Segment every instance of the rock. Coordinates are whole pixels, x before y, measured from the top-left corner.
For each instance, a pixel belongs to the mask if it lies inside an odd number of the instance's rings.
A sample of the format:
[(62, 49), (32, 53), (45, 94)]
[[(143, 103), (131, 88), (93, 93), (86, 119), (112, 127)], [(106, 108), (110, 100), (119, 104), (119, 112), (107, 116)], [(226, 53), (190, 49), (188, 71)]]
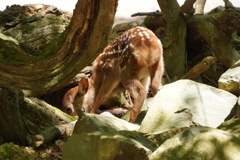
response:
[(237, 101), (237, 97), (226, 91), (222, 90), (203, 84), (199, 83), (189, 80), (180, 80), (173, 83), (163, 86), (154, 98), (154, 103), (153, 101), (140, 127), (140, 132), (146, 133), (159, 132), (163, 131), (167, 129), (176, 128), (186, 127), (198, 125), (213, 127), (216, 127), (221, 124), (228, 115), (236, 103)]
[(99, 132), (87, 133), (83, 132), (78, 134), (74, 134), (68, 139), (63, 148), (63, 160), (75, 159), (94, 160), (100, 159), (107, 160), (113, 159), (124, 160), (147, 160), (152, 151), (156, 150), (156, 146), (152, 143), (149, 140), (139, 133), (134, 131), (120, 131), (118, 132)]
[[(146, 114), (149, 107), (153, 102), (154, 98), (153, 100), (153, 97), (150, 97), (146, 99), (143, 106), (142, 107), (141, 111), (136, 120), (135, 123), (136, 124), (140, 125)], [(129, 109), (121, 119), (123, 119), (127, 121), (129, 121), (131, 112), (131, 109)]]
[(146, 137), (151, 141), (153, 142), (158, 146), (162, 145), (166, 140), (185, 130), (189, 128), (185, 127), (183, 128), (178, 128), (170, 129), (166, 131), (156, 133), (155, 131), (155, 133), (151, 133), (145, 134), (145, 138)]
[(78, 120), (75, 126), (74, 131), (73, 133), (92, 132), (97, 131), (108, 132), (124, 130), (138, 130), (139, 126), (134, 124), (132, 124), (124, 120), (118, 118), (114, 116), (107, 112), (103, 112), (105, 113), (100, 115), (94, 114), (85, 113), (80, 110), (78, 110), (79, 119)]
[(234, 136), (227, 132), (216, 129), (205, 127), (197, 127), (188, 129), (179, 134), (178, 134), (164, 142), (159, 148), (150, 155), (150, 160), (186, 160), (193, 159), (198, 160), (196, 159), (213, 160), (221, 160), (225, 159), (230, 160), (234, 160), (239, 159), (240, 155), (240, 139)]
[(238, 60), (235, 64), (224, 73), (223, 73), (218, 82), (218, 86), (219, 88), (230, 92), (236, 95), (237, 96), (239, 96), (240, 94), (240, 84), (239, 86), (240, 82), (240, 60)]
[(142, 135), (143, 134), (132, 130), (137, 130), (140, 126), (133, 124), (129, 123), (126, 121), (113, 116), (109, 113), (105, 112), (99, 115), (95, 114), (91, 114), (85, 113), (80, 110), (78, 110), (79, 119), (75, 126), (73, 134), (71, 137), (69, 137), (63, 148), (63, 159), (83, 159), (87, 160), (98, 159), (126, 159), (147, 160), (149, 156), (153, 151), (157, 149), (156, 144), (152, 142)]
[(216, 128), (224, 131), (225, 131), (239, 138), (240, 138), (240, 119), (231, 119), (233, 120), (229, 120), (224, 122), (219, 126)]

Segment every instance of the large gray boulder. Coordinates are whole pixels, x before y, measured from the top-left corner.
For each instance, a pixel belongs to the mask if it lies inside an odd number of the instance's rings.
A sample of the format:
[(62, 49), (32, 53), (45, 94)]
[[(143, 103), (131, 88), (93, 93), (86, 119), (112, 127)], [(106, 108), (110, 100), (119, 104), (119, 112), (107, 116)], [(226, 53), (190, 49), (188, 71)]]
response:
[(78, 109), (79, 118), (75, 126), (73, 134), (71, 137), (69, 137), (63, 148), (63, 160), (76, 159), (92, 160), (103, 159), (105, 160), (117, 158), (118, 159), (130, 159), (143, 160), (148, 159), (149, 155), (157, 148), (155, 144), (149, 140), (140, 133), (136, 131), (139, 127), (139, 126), (118, 118), (106, 112), (100, 115), (94, 114), (85, 113)]
[(139, 133), (135, 131), (118, 131), (116, 132), (97, 132), (89, 133), (83, 132), (79, 134), (73, 134), (68, 140), (65, 144), (63, 148), (63, 160), (81, 160), (79, 159), (86, 160), (111, 160), (115, 159), (120, 160), (148, 160), (149, 156), (153, 151), (157, 149), (156, 145)]
[(228, 115), (238, 100), (236, 96), (226, 91), (219, 89), (203, 84), (195, 82), (191, 80), (180, 80), (173, 83), (163, 86), (154, 98), (154, 100), (149, 107), (149, 109), (140, 127), (140, 132), (147, 133), (160, 132), (168, 129), (186, 127), (199, 125), (203, 126), (216, 127), (221, 124)]
[(157, 150), (150, 155), (150, 160), (199, 160), (203, 160), (201, 159), (208, 160), (236, 160), (240, 158), (240, 139), (234, 136), (227, 132), (216, 129), (205, 127), (197, 127), (190, 129), (186, 130), (183, 132), (178, 134), (164, 142)]
[(239, 138), (240, 138), (240, 119), (232, 119), (224, 122), (219, 126), (216, 128), (224, 131), (225, 131)]
[(238, 60), (235, 64), (224, 73), (221, 76), (218, 82), (218, 84), (219, 88), (230, 92), (238, 96), (240, 96), (240, 60)]
[(74, 129), (74, 133), (77, 133), (88, 132), (88, 133), (96, 131), (107, 132), (126, 130), (132, 131), (133, 130), (138, 130), (139, 128), (139, 126), (128, 122), (124, 120), (118, 118), (107, 112), (103, 112), (105, 113), (99, 115), (97, 114), (92, 114), (83, 112), (80, 110), (78, 110), (79, 119), (78, 120), (76, 124)]

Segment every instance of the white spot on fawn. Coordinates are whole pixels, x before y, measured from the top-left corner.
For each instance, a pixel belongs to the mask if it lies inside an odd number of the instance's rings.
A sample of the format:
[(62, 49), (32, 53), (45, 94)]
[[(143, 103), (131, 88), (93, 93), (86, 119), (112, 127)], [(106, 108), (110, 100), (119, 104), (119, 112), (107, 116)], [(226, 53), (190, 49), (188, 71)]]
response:
[(150, 39), (150, 37), (148, 33), (144, 31), (143, 33), (147, 39)]
[(140, 31), (138, 35), (142, 37), (143, 37), (142, 31), (141, 33)]
[(135, 35), (131, 35), (130, 39), (131, 38), (135, 38), (136, 36)]
[(133, 50), (134, 46), (132, 43), (131, 43), (129, 44), (130, 48), (132, 48)]

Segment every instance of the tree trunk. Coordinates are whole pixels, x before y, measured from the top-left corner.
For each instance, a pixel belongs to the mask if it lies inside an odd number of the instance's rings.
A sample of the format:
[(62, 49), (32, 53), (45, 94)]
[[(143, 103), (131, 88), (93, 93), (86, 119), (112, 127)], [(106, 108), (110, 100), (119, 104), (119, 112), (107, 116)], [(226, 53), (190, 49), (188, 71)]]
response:
[(163, 18), (166, 24), (165, 36), (163, 41), (162, 41), (164, 49), (164, 54), (165, 68), (168, 74), (171, 78), (176, 77), (174, 78), (179, 78), (185, 74), (186, 51), (185, 46), (186, 48), (186, 23), (183, 14), (180, 14), (179, 11), (180, 8), (176, 0), (167, 0), (169, 1), (158, 0), (159, 5), (161, 9), (163, 16)]
[(27, 131), (24, 123), (22, 115), (21, 117), (20, 106), (22, 105), (23, 101), (23, 97), (24, 97), (22, 92), (18, 90), (6, 89), (8, 88), (1, 87), (0, 90), (0, 103), (1, 101), (0, 110), (0, 139), (2, 139), (5, 141), (13, 142), (17, 144), (20, 144), (25, 145), (29, 144), (27, 138)]
[[(79, 0), (74, 11), (70, 24), (64, 33), (55, 41), (47, 46), (40, 54), (34, 55), (25, 51), (16, 43), (4, 35), (0, 34), (0, 85), (11, 88), (24, 89), (36, 91), (40, 93), (48, 93), (58, 89), (65, 85), (69, 81), (82, 69), (88, 64), (92, 62), (107, 44), (107, 39), (110, 33), (114, 18), (118, 1), (119, 0), (103, 0), (95, 1)], [(34, 19), (41, 19), (42, 14), (38, 14)], [(27, 19), (24, 23), (30, 22), (31, 20)]]
[(232, 66), (240, 57), (239, 53), (233, 51), (232, 46), (232, 35), (235, 30), (240, 27), (240, 25), (238, 21), (240, 17), (240, 11), (238, 10), (230, 8), (220, 13), (216, 13), (208, 15), (200, 16), (202, 15), (197, 15), (193, 16), (188, 19), (189, 34), (188, 41), (191, 42), (191, 46), (197, 47), (200, 44), (196, 40), (200, 38), (202, 42), (206, 42), (209, 46), (210, 47), (213, 54), (216, 58), (218, 62), (221, 62), (224, 66), (228, 68)]
[[(189, 66), (189, 61), (193, 61), (195, 59), (194, 63), (197, 64), (203, 59), (208, 56), (214, 56), (218, 64), (220, 64), (227, 68), (231, 67), (240, 58), (240, 54), (235, 49), (239, 49), (239, 36), (236, 34), (240, 27), (239, 21), (240, 15), (240, 10), (232, 7), (231, 3), (229, 1), (225, 0), (225, 8), (217, 8), (205, 15), (200, 15), (203, 9), (205, 0), (198, 0), (197, 4), (200, 9), (195, 16), (192, 11), (195, 0), (187, 0), (182, 7), (178, 7), (175, 2), (169, 1), (167, 2), (159, 0), (159, 4), (162, 10), (162, 13), (155, 16), (148, 16), (143, 23), (148, 27), (160, 33), (157, 33), (162, 39), (164, 50), (164, 57), (167, 73), (171, 78), (176, 76), (175, 80), (179, 78), (179, 74), (184, 72), (184, 67), (187, 66), (187, 72), (194, 66)], [(187, 13), (182, 20), (182, 13)], [(176, 4), (171, 6), (167, 6), (171, 4)], [(185, 51), (187, 56), (187, 61), (185, 55)], [(181, 13), (173, 13), (177, 11)], [(220, 71), (224, 73), (224, 70)]]
[(60, 137), (60, 136), (64, 135), (64, 127), (68, 128), (68, 125), (60, 127), (59, 125), (68, 123), (72, 123), (72, 121), (76, 119), (65, 114), (59, 110), (51, 106), (43, 101), (39, 100), (36, 98), (24, 98), (22, 91), (13, 89), (9, 89), (4, 87), (0, 87), (0, 103), (1, 101), (0, 110), (0, 139), (4, 140), (4, 142), (14, 142), (15, 144), (28, 145), (37, 145), (36, 143), (40, 140), (35, 138), (41, 135), (42, 139), (41, 144), (45, 144)]

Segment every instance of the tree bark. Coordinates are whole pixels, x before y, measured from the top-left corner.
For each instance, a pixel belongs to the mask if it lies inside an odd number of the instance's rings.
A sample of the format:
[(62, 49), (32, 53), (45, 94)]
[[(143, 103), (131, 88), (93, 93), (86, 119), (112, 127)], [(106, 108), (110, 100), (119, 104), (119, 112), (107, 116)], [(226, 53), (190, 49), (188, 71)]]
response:
[(158, 3), (161, 9), (165, 23), (166, 23), (166, 28), (164, 40), (162, 41), (164, 49), (164, 54), (165, 68), (170, 78), (176, 77), (176, 80), (185, 74), (186, 50), (185, 48), (186, 46), (186, 22), (184, 17), (183, 14), (179, 13), (180, 8), (176, 0), (170, 0), (166, 1), (162, 0), (158, 0)]
[(50, 44), (40, 55), (36, 55), (34, 56), (26, 52), (17, 44), (5, 37), (0, 35), (0, 85), (11, 88), (32, 90), (44, 93), (49, 93), (62, 87), (82, 69), (88, 64), (92, 62), (103, 49), (107, 43), (107, 39), (110, 33), (116, 11), (118, 0), (101, 0), (97, 1), (79, 0), (74, 11), (70, 24), (66, 30), (59, 39)]
[[(232, 35), (235, 30), (240, 27), (240, 23), (239, 25), (238, 20), (240, 17), (240, 11), (230, 8), (222, 12), (208, 15), (200, 16), (202, 15), (197, 15), (193, 16), (188, 19), (189, 34), (188, 41), (193, 42), (198, 38), (202, 39), (202, 41), (204, 41), (208, 44), (211, 49), (212, 52), (216, 58), (218, 62), (221, 62), (225, 67), (230, 68), (239, 58), (240, 60), (240, 55), (236, 52), (233, 51), (232, 46)], [(197, 40), (196, 43), (192, 43), (193, 46), (197, 46)]]
[(6, 142), (13, 142), (17, 144), (20, 144), (25, 145), (29, 144), (27, 138), (27, 129), (25, 128), (25, 124), (23, 120), (23, 117), (21, 116), (20, 107), (23, 103), (23, 97), (24, 97), (22, 92), (18, 90), (14, 90), (2, 87), (0, 89), (0, 139), (3, 139), (5, 143)]
[[(239, 39), (237, 33), (239, 31), (240, 25), (238, 20), (240, 11), (232, 6), (233, 5), (226, 0), (225, 2), (226, 6), (221, 8), (217, 8), (212, 11), (208, 14), (204, 15), (185, 15), (184, 17), (186, 22), (187, 28), (186, 46), (187, 50), (187, 56), (188, 60), (196, 59), (197, 56), (201, 58), (197, 60), (201, 60), (207, 56), (214, 56), (219, 64), (223, 65), (227, 68), (231, 67), (240, 57), (240, 54), (235, 50), (239, 50)], [(163, 42), (165, 63), (167, 72), (172, 79), (172, 75), (177, 75), (176, 73), (179, 67), (184, 67), (183, 56), (183, 52), (181, 50), (181, 46), (185, 40), (183, 39), (184, 35), (182, 36), (183, 31), (181, 29), (181, 25), (177, 24), (175, 20), (177, 19), (176, 16), (172, 18), (171, 15), (172, 14), (171, 9), (168, 10), (166, 5), (168, 2), (164, 2), (159, 0), (160, 7), (162, 4), (162, 12), (163, 16), (148, 16), (144, 22), (148, 28), (153, 28), (155, 31), (158, 28), (165, 28), (165, 30), (161, 31), (165, 36), (162, 41)], [(189, 13), (192, 7), (194, 0), (190, 0), (185, 2), (183, 6), (179, 10), (179, 12), (184, 13)], [(179, 38), (183, 42), (176, 43)], [(182, 55), (182, 59), (177, 63), (178, 59)], [(174, 80), (179, 79), (178, 75)], [(193, 63), (199, 63), (199, 61), (196, 61)], [(166, 22), (164, 24), (158, 22)], [(205, 53), (212, 53), (206, 55)], [(178, 50), (181, 54), (177, 53)], [(164, 9), (168, 11), (164, 12)], [(169, 29), (172, 27), (172, 30)], [(171, 4), (173, 3), (169, 1)], [(166, 12), (169, 11), (170, 13)]]
[[(43, 101), (39, 100), (36, 98), (24, 98), (23, 92), (19, 90), (11, 89), (3, 87), (0, 87), (0, 103), (1, 101), (0, 108), (0, 139), (4, 140), (4, 142), (14, 142), (15, 144), (28, 145), (40, 145), (45, 144), (60, 137), (62, 135), (64, 135), (64, 128), (68, 128), (71, 132), (71, 129), (69, 129), (69, 125), (61, 126), (67, 123), (71, 123), (77, 118), (72, 117), (53, 107)], [(35, 137), (43, 137), (41, 142)]]

